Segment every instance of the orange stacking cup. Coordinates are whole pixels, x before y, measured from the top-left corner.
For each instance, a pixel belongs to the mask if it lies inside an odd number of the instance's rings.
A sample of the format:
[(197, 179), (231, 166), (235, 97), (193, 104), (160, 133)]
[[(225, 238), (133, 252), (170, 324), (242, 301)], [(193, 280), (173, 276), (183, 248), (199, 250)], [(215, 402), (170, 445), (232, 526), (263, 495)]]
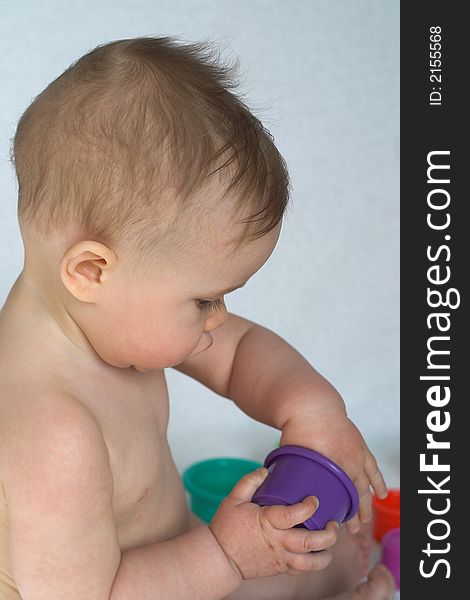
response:
[(388, 495), (384, 500), (380, 500), (377, 496), (373, 495), (372, 499), (373, 517), (373, 535), (377, 542), (380, 542), (384, 534), (391, 529), (398, 528), (400, 527), (400, 489), (396, 488), (394, 489), (389, 489)]

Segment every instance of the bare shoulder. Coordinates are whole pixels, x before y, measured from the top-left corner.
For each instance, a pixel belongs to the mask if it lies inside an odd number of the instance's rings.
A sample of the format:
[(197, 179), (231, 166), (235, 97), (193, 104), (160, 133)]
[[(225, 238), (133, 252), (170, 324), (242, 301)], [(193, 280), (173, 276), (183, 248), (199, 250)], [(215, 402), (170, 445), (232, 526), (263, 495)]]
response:
[(58, 600), (65, 597), (96, 599), (107, 598), (120, 562), (121, 553), (112, 508), (113, 480), (106, 443), (96, 420), (87, 408), (74, 398), (62, 392), (33, 394), (26, 403), (23, 398), (15, 411), (12, 401), (7, 402), (8, 411), (4, 410), (0, 434), (0, 472), (8, 509), (10, 559), (13, 577), (25, 596)]
[[(80, 375), (70, 368), (64, 369), (64, 361), (59, 360), (61, 349), (46, 340), (44, 335), (22, 333), (16, 326), (4, 318), (0, 322), (0, 480), (8, 453), (29, 452), (43, 448), (48, 444), (59, 443), (64, 453), (67, 446), (70, 452), (74, 444), (82, 452), (86, 450), (88, 444), (93, 443), (103, 446), (104, 441), (98, 420), (70, 385), (65, 385), (68, 380), (80, 380)], [(67, 444), (61, 443), (68, 439)], [(104, 444), (103, 451), (108, 447)]]
[(14, 469), (22, 471), (31, 469), (32, 473), (37, 469), (39, 457), (44, 469), (55, 471), (66, 464), (70, 465), (63, 475), (69, 485), (77, 474), (73, 472), (72, 466), (78, 469), (91, 461), (96, 462), (96, 468), (107, 470), (109, 466), (109, 454), (105, 439), (97, 421), (92, 414), (79, 400), (64, 392), (39, 389), (36, 392), (32, 386), (20, 388), (16, 386), (5, 387), (1, 384), (0, 413), (0, 481), (12, 475)]

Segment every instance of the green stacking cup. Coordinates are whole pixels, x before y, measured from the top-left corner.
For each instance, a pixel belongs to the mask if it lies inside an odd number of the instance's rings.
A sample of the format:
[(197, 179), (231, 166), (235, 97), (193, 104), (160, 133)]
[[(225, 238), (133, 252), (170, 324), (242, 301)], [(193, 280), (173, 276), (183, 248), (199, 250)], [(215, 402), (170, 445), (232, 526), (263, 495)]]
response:
[(207, 524), (211, 521), (221, 502), (231, 491), (237, 482), (246, 474), (253, 471), (262, 466), (261, 463), (246, 459), (233, 457), (221, 457), (204, 460), (190, 465), (183, 473), (182, 477), (184, 485), (189, 494), (191, 510), (202, 520)]

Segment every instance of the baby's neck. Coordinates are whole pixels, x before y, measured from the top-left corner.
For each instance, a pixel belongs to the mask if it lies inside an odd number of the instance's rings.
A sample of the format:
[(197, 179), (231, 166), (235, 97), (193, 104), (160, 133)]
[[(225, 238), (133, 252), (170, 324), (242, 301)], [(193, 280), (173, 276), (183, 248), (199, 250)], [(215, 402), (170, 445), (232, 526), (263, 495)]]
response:
[(62, 355), (75, 358), (82, 361), (101, 363), (105, 364), (92, 347), (82, 330), (69, 313), (61, 298), (47, 282), (42, 283), (23, 269), (13, 285), (1, 310), (0, 317), (4, 327), (8, 327), (13, 337), (15, 331), (27, 331), (29, 339), (40, 343), (40, 347), (51, 346), (59, 350)]

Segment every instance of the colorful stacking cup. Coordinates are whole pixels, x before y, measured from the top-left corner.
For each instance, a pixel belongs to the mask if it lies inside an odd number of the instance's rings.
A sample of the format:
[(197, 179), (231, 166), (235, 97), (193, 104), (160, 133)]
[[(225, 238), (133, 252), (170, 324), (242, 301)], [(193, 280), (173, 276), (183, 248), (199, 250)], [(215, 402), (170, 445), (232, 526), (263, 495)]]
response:
[(382, 500), (373, 494), (372, 500), (373, 516), (373, 534), (376, 541), (380, 543), (385, 533), (391, 529), (400, 528), (400, 489), (396, 488), (388, 489), (388, 494), (386, 498)]
[(319, 507), (313, 515), (301, 525), (310, 530), (323, 530), (329, 521), (334, 520), (340, 523), (350, 520), (357, 512), (359, 503), (357, 491), (352, 481), (344, 471), (332, 461), (318, 452), (300, 446), (286, 445), (274, 450), (268, 454), (263, 464), (270, 472), (253, 497), (251, 501), (261, 506), (272, 505), (291, 505), (302, 501), (305, 497), (315, 495), (319, 500)]
[(244, 475), (255, 470), (260, 467), (260, 463), (242, 458), (232, 457), (217, 457), (194, 463), (185, 470), (182, 477), (184, 485), (189, 495), (191, 510), (201, 519), (207, 523), (211, 521), (221, 502), (231, 491), (235, 485)]
[(391, 572), (395, 579), (396, 584), (398, 591), (400, 588), (400, 528), (393, 528), (386, 532), (382, 538), (381, 542), (382, 550), (381, 561)]

